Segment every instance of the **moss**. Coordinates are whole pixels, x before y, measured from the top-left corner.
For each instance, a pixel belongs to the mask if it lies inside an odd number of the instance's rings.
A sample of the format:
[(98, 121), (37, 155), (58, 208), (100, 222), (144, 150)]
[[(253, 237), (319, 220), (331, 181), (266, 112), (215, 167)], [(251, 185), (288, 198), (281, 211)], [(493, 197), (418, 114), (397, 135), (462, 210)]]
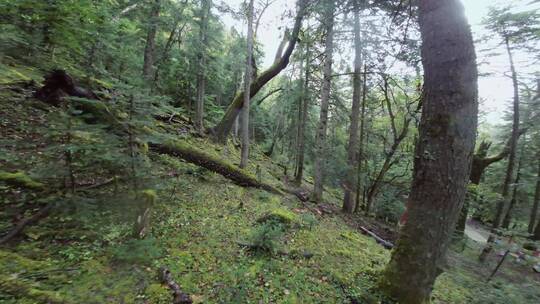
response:
[(18, 299), (22, 298), (33, 300), (37, 303), (49, 303), (53, 304), (68, 303), (73, 303), (67, 299), (63, 297), (57, 292), (41, 290), (32, 286), (33, 284), (26, 281), (19, 280), (15, 278), (0, 277), (0, 286), (2, 287), (2, 291), (13, 296)]
[(152, 204), (157, 201), (157, 194), (155, 190), (151, 189), (146, 189), (141, 192), (141, 193), (145, 199), (146, 199), (148, 203)]
[(259, 223), (274, 222), (289, 225), (299, 222), (298, 216), (294, 213), (293, 212), (286, 209), (281, 208), (277, 208), (272, 210), (260, 217), (257, 221)]
[(11, 173), (3, 171), (0, 171), (0, 181), (5, 182), (5, 183), (13, 186), (31, 189), (38, 190), (43, 189), (45, 185), (41, 183), (34, 180), (24, 173), (22, 172)]
[(172, 297), (170, 293), (167, 289), (167, 288), (163, 286), (160, 284), (151, 284), (145, 289), (145, 294), (149, 302), (149, 303), (158, 304), (167, 304), (171, 303)]

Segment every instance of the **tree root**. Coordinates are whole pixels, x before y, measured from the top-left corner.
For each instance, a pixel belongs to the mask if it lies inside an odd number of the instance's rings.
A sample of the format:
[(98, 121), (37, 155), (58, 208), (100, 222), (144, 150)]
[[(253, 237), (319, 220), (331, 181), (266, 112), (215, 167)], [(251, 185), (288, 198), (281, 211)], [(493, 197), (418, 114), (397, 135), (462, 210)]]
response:
[(189, 304), (194, 303), (189, 295), (189, 294), (183, 292), (178, 284), (173, 280), (171, 272), (167, 268), (161, 267), (158, 274), (161, 283), (167, 285), (169, 289), (171, 289), (173, 296), (173, 304)]
[(23, 231), (27, 226), (37, 223), (40, 220), (48, 215), (54, 204), (50, 203), (41, 208), (33, 215), (18, 222), (13, 229), (0, 239), (0, 246), (8, 242)]

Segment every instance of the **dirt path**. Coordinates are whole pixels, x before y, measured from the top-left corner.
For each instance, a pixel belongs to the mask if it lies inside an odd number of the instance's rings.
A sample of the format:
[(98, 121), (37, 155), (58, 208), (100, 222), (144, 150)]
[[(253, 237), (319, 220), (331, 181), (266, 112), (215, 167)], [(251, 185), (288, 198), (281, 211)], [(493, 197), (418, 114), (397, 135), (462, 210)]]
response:
[(485, 229), (476, 223), (470, 221), (466, 223), (465, 234), (471, 239), (477, 242), (482, 243), (487, 243), (487, 240), (489, 236), (489, 231)]

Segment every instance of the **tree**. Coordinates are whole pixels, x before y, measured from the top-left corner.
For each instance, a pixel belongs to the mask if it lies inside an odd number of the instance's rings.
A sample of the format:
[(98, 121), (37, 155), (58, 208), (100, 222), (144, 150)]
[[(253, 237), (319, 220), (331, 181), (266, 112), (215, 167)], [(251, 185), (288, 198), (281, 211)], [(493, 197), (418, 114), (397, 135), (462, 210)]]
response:
[(242, 122), (241, 135), (242, 139), (241, 156), (240, 167), (244, 168), (247, 166), (249, 154), (249, 122), (250, 100), (250, 90), (252, 74), (253, 41), (253, 28), (254, 0), (250, 0), (247, 9), (248, 24), (247, 39), (247, 48), (246, 65), (244, 79), (244, 97), (242, 111)]
[(324, 25), (326, 34), (325, 41), (325, 53), (323, 72), (323, 81), (321, 91), (321, 101), (320, 114), (316, 137), (314, 175), (314, 186), (312, 199), (316, 202), (321, 202), (323, 195), (324, 173), (324, 168), (326, 144), (328, 121), (328, 114), (332, 76), (332, 68), (334, 41), (334, 18), (335, 4), (334, 0), (327, 0), (322, 2), (324, 5)]
[[(304, 71), (301, 95), (299, 99), (298, 114), (297, 144), (296, 149), (296, 161), (294, 179), (294, 183), (299, 186), (302, 184), (304, 169), (305, 147), (306, 126), (309, 106), (309, 88), (310, 66), (311, 54), (309, 42), (305, 42), (305, 62), (303, 66)], [(304, 41), (310, 38), (304, 37)]]
[[(397, 101), (389, 85), (389, 80), (387, 75), (383, 75), (383, 85), (381, 86), (384, 96), (384, 101), (390, 122), (390, 130), (392, 138), (390, 147), (386, 147), (387, 144), (383, 144), (383, 149), (384, 161), (377, 173), (367, 192), (367, 200), (365, 208), (366, 214), (369, 214), (374, 200), (382, 184), (386, 175), (398, 160), (394, 158), (401, 144), (405, 139), (409, 131), (409, 127), (412, 120), (412, 116), (408, 114), (412, 102), (406, 100), (406, 111), (402, 111), (404, 112), (401, 124), (401, 129), (399, 129), (398, 120), (393, 105), (397, 105)], [(386, 137), (384, 141), (386, 143)]]
[(143, 77), (147, 80), (152, 80), (154, 76), (155, 47), (155, 40), (157, 31), (160, 12), (161, 6), (160, 0), (155, 0), (151, 8), (148, 29), (144, 54), (143, 73)]
[[(252, 83), (250, 87), (250, 98), (254, 97), (262, 88), (266, 84), (287, 67), (292, 53), (297, 42), (301, 27), (302, 21), (306, 12), (307, 0), (298, 0), (298, 7), (294, 27), (290, 36), (288, 46), (278, 60), (269, 68), (260, 74)], [(213, 138), (216, 142), (223, 143), (225, 142), (239, 113), (243, 105), (244, 95), (243, 91), (236, 94), (236, 95), (226, 111), (220, 122), (213, 128)]]
[(347, 157), (348, 163), (346, 175), (343, 185), (344, 189), (343, 210), (348, 213), (353, 213), (355, 206), (355, 196), (358, 184), (357, 180), (358, 176), (355, 171), (358, 166), (359, 161), (358, 156), (359, 149), (358, 144), (358, 130), (362, 92), (362, 68), (363, 64), (362, 53), (362, 43), (360, 23), (360, 7), (359, 0), (353, 0), (354, 20), (354, 36), (355, 56), (354, 63), (353, 86), (353, 97), (350, 120), (349, 135), (349, 142), (347, 150)]
[(472, 161), (477, 124), (478, 104), (476, 56), (471, 32), (464, 14), (464, 8), (458, 0), (420, 0), (419, 5), (419, 20), (422, 39), (422, 60), (424, 68), (424, 86), (422, 112), (419, 137), (416, 149), (412, 187), (408, 204), (408, 220), (400, 232), (398, 241), (384, 275), (383, 287), (401, 303), (424, 303), (428, 301), (436, 278), (441, 272), (444, 259), (455, 224), (464, 200)]
[(199, 44), (198, 56), (197, 79), (197, 91), (195, 123), (195, 127), (200, 134), (204, 133), (204, 109), (206, 86), (206, 78), (205, 74), (206, 64), (206, 57), (205, 50), (207, 43), (207, 34), (210, 11), (212, 3), (211, 0), (201, 0), (200, 18), (199, 25)]

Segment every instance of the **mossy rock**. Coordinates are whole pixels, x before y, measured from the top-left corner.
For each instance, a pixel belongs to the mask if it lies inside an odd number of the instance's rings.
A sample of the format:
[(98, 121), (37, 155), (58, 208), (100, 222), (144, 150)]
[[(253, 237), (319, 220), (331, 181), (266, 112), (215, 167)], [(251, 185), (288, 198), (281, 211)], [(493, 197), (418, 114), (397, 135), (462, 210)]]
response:
[(0, 171), (0, 181), (13, 186), (30, 189), (39, 190), (44, 188), (44, 184), (41, 183), (34, 180), (24, 173), (22, 172), (11, 173), (3, 171)]
[(299, 222), (298, 216), (294, 213), (293, 212), (286, 209), (278, 208), (276, 208), (266, 213), (259, 218), (257, 220), (258, 223), (266, 223), (271, 222), (278, 223), (286, 225), (291, 225)]

